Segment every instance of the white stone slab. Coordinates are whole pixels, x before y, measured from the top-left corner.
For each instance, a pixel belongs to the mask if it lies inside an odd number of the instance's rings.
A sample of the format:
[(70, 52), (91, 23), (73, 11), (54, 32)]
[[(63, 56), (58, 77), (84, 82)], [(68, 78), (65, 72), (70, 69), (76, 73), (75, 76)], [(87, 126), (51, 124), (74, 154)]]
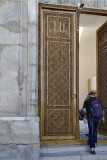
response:
[(19, 115), (20, 111), (20, 107), (18, 106), (20, 106), (20, 102), (19, 98), (20, 98), (18, 93), (13, 93), (15, 92), (12, 93), (8, 95), (0, 95), (0, 116), (5, 116), (3, 115), (8, 116)]
[(21, 10), (20, 4), (20, 0), (16, 2), (14, 1), (16, 0), (12, 1), (4, 0), (1, 2), (0, 3), (0, 24), (4, 24), (10, 21), (19, 21), (20, 19), (20, 8)]
[(16, 117), (10, 118), (12, 117), (5, 118), (7, 117), (3, 118), (4, 117), (0, 118), (0, 130), (2, 130), (2, 132), (0, 132), (0, 143), (5, 144), (32, 144), (30, 143), (35, 144), (39, 144), (39, 118), (33, 117), (35, 118), (29, 117), (30, 118), (26, 117)]
[(32, 23), (36, 23), (36, 22), (37, 18), (36, 20), (37, 16), (36, 8), (37, 6), (37, 0), (28, 0), (28, 10), (29, 22)]
[(83, 153), (82, 156), (82, 160), (107, 160), (107, 153), (105, 152), (106, 153), (102, 152), (99, 152), (94, 155), (90, 153), (91, 154), (87, 153)]
[(2, 27), (0, 25), (0, 44), (19, 44), (20, 40), (20, 34), (19, 33), (15, 33), (13, 32), (15, 31), (11, 32), (8, 30), (6, 29), (9, 29), (4, 27), (6, 26)]

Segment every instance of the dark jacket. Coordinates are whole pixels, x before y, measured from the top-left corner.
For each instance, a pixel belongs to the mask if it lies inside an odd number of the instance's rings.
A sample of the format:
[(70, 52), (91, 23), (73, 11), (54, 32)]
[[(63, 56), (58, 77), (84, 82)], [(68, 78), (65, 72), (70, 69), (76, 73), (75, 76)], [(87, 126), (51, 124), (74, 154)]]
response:
[[(96, 97), (89, 97), (89, 99), (85, 100), (83, 106), (83, 108), (86, 108), (87, 114), (88, 116), (90, 113), (90, 107), (92, 102), (96, 100)], [(102, 103), (100, 99), (99, 101), (101, 104), (102, 106)]]

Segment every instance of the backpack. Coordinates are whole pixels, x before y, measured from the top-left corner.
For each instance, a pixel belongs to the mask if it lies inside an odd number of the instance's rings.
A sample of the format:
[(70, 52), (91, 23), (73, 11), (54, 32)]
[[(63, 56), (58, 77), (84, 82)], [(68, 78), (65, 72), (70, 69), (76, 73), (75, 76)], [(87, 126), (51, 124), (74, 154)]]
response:
[(100, 118), (103, 114), (103, 111), (102, 106), (98, 99), (94, 100), (91, 104), (90, 108), (90, 112), (92, 117)]

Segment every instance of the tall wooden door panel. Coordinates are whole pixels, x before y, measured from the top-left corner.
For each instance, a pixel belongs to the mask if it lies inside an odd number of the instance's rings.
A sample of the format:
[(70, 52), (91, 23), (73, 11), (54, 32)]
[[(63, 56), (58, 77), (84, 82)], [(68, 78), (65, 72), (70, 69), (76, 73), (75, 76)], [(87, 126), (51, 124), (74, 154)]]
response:
[(76, 109), (75, 102), (75, 98), (74, 94), (76, 89), (75, 85), (75, 66), (74, 68), (76, 58), (74, 52), (75, 54), (75, 13), (73, 12), (61, 11), (60, 9), (59, 11), (42, 9), (41, 11), (40, 34), (40, 68), (39, 72), (40, 76), (39, 83), (40, 88), (39, 93), (40, 120), (41, 140), (56, 139), (75, 139), (75, 128), (76, 114), (75, 116)]
[(98, 50), (98, 64), (97, 62), (98, 66), (98, 81), (97, 85), (98, 89), (98, 95), (99, 97), (102, 101), (105, 114), (105, 120), (104, 124), (101, 120), (99, 127), (99, 131), (105, 135), (107, 135), (107, 20), (106, 23), (100, 27), (97, 31), (97, 38), (98, 46), (97, 44)]

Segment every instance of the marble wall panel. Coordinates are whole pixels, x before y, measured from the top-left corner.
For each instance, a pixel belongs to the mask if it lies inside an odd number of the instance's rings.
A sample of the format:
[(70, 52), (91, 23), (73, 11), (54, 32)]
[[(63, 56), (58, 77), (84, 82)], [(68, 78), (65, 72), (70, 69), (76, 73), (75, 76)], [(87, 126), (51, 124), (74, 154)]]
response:
[(0, 45), (0, 115), (16, 115), (18, 114), (20, 109), (19, 108), (20, 103), (19, 98), (19, 85), (18, 87), (19, 81), (18, 75), (19, 63), (19, 51), (20, 49), (18, 45)]
[(75, 5), (75, 1), (73, 0), (61, 0), (61, 2), (60, 3), (64, 5)]
[(1, 0), (0, 3), (0, 24), (5, 24), (9, 22), (19, 22), (20, 18), (20, 11), (21, 9), (20, 4), (20, 0), (19, 1), (13, 0), (10, 1), (6, 0)]
[(31, 78), (30, 76), (31, 82), (31, 86), (29, 87), (34, 88), (33, 92), (35, 89), (35, 85), (36, 73), (36, 69), (37, 69), (36, 65), (32, 64), (31, 63), (29, 69), (30, 67)]
[(37, 93), (38, 87), (37, 88), (38, 80), (37, 82), (38, 76), (38, 71), (37, 73), (38, 63), (37, 65), (38, 61), (38, 1), (36, 0), (28, 0), (28, 72), (29, 78), (28, 89), (28, 93), (29, 105), (27, 111), (27, 112), (29, 116), (33, 116), (37, 114), (37, 97), (38, 97)]
[(17, 45), (0, 45), (0, 73), (2, 73), (2, 75), (0, 76), (6, 77), (11, 76), (16, 77), (18, 76), (19, 62), (19, 55), (20, 47)]
[(35, 0), (28, 0), (28, 11), (29, 23), (36, 23), (37, 22), (37, 18), (38, 4), (38, 0), (37, 1)]
[(29, 144), (31, 145), (23, 145), (11, 144), (9, 145), (0, 145), (0, 159), (3, 160), (8, 160), (6, 159), (11, 160), (39, 160), (39, 150), (38, 145), (34, 144), (36, 145)]
[(61, 0), (38, 0), (40, 4), (41, 3), (47, 3), (56, 4), (60, 4), (61, 2)]
[(15, 93), (7, 92), (5, 90), (4, 94), (2, 91), (1, 94), (3, 95), (0, 95), (0, 116), (5, 116), (3, 115), (8, 116), (18, 116), (20, 112), (20, 107), (19, 109), (20, 103), (20, 98), (19, 94)]
[(77, 3), (83, 3), (84, 5), (84, 7), (93, 8), (98, 8), (107, 9), (107, 3), (106, 5), (107, 1), (105, 0), (39, 0), (39, 3), (45, 3), (54, 4), (69, 5), (77, 6)]
[[(14, 143), (19, 144), (29, 144), (33, 143), (34, 144), (38, 144), (39, 142), (39, 121), (38, 117), (30, 118), (32, 117), (10, 117), (12, 118), (8, 117), (4, 117), (2, 118), (1, 116), (0, 121), (0, 127), (2, 130), (2, 132), (0, 132), (0, 143), (3, 144), (9, 144), (11, 143), (16, 144)], [(3, 138), (7, 136), (8, 138), (6, 143), (6, 140), (5, 142)]]
[(17, 144), (24, 144), (35, 143), (39, 143), (39, 134), (38, 125), (36, 121), (32, 119), (28, 120), (26, 120), (19, 122), (21, 121), (15, 121), (12, 123), (11, 124), (11, 131), (12, 135), (11, 137), (11, 141)]
[(29, 55), (29, 58), (30, 64), (34, 65), (38, 67), (37, 64), (37, 55), (35, 53), (36, 49), (36, 45), (34, 44), (29, 44), (29, 54), (30, 52), (32, 56)]
[(22, 3), (22, 11), (21, 9), (22, 15), (22, 25), (23, 33), (25, 31), (29, 31), (27, 30), (28, 16), (28, 1), (27, 0), (23, 0)]
[(28, 33), (29, 37), (29, 44), (35, 44), (36, 46), (36, 25), (31, 23), (30, 25), (29, 23), (29, 29)]
[(21, 40), (21, 44), (25, 47), (27, 47), (28, 44), (27, 37), (28, 39), (27, 35), (28, 37), (27, 32), (25, 29), (23, 33), (22, 31)]
[(98, 8), (100, 8), (107, 9), (107, 1), (105, 0), (98, 0)]
[[(0, 121), (0, 128), (1, 132), (0, 130), (0, 136), (1, 138), (0, 139), (2, 139), (4, 142), (5, 143), (9, 142), (11, 139), (10, 132), (11, 134), (10, 125), (9, 124), (4, 122)], [(7, 137), (7, 135), (8, 135), (8, 136)], [(2, 140), (0, 140), (0, 141), (1, 141)]]
[(19, 33), (15, 33), (13, 30), (9, 30), (9, 27), (6, 28), (5, 24), (4, 26), (2, 25), (0, 25), (0, 44), (19, 44), (20, 37)]
[(19, 44), (19, 36), (20, 28), (19, 30), (20, 26), (19, 28), (20, 24), (20, 8), (21, 10), (20, 4), (20, 0), (19, 2), (17, 1), (18, 2), (14, 1), (7, 1), (3, 0), (5, 1), (0, 1), (1, 2), (0, 9), (0, 43), (3, 44)]

